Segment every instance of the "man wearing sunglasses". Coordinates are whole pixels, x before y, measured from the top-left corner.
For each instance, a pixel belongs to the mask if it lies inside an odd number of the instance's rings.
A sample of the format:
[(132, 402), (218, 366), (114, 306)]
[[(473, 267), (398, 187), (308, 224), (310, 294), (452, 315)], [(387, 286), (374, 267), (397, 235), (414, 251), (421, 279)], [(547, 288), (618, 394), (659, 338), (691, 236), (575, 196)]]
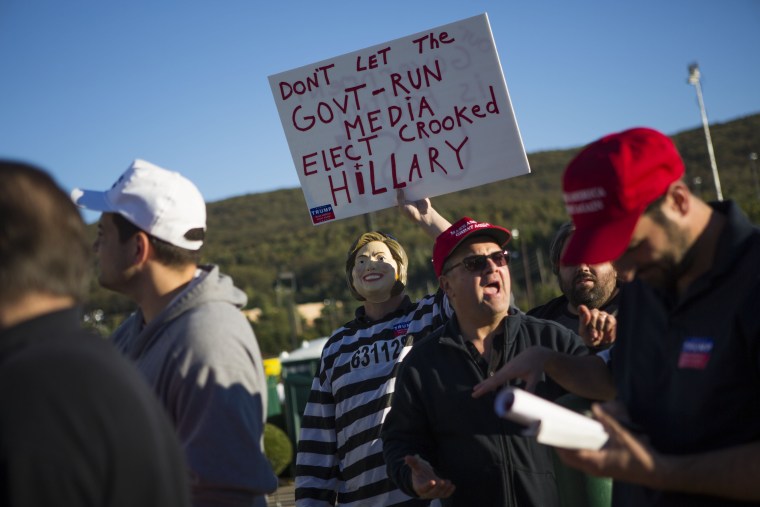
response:
[[(588, 353), (579, 336), (557, 323), (530, 317), (510, 307), (511, 284), (506, 247), (511, 235), (508, 229), (464, 217), (437, 237), (433, 253), (433, 264), (440, 284), (455, 312), (453, 318), (414, 346), (400, 369), (391, 408), (383, 427), (384, 454), (389, 474), (396, 484), (410, 496), (425, 498), (440, 498), (443, 505), (511, 506), (516, 505), (551, 506), (560, 505), (550, 449), (520, 435), (522, 427), (495, 416), (493, 393), (480, 399), (471, 397), (472, 389), (522, 350), (537, 344), (567, 354), (583, 355)], [(535, 389), (540, 396), (554, 400), (566, 392), (550, 380), (544, 377)]]

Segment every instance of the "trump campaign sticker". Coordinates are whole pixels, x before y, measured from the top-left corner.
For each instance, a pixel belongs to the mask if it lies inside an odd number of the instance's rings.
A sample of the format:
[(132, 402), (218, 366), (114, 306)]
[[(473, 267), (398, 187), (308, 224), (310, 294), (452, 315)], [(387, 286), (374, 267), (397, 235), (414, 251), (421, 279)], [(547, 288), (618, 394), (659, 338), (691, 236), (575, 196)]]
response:
[(712, 338), (696, 337), (689, 337), (684, 340), (678, 362), (678, 367), (684, 369), (697, 369), (702, 370), (707, 366), (713, 349), (714, 343)]

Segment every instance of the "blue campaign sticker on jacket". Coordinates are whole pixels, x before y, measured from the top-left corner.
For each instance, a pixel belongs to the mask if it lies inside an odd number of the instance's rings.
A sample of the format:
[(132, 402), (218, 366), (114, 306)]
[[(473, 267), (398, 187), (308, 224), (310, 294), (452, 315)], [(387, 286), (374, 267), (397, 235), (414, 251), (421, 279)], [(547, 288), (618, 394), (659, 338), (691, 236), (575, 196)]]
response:
[(683, 343), (679, 358), (678, 367), (684, 369), (697, 369), (702, 370), (707, 366), (714, 346), (714, 341), (712, 338), (700, 337), (687, 337)]
[(405, 336), (409, 327), (410, 323), (411, 322), (407, 321), (405, 322), (398, 323), (393, 326), (394, 332), (394, 337)]

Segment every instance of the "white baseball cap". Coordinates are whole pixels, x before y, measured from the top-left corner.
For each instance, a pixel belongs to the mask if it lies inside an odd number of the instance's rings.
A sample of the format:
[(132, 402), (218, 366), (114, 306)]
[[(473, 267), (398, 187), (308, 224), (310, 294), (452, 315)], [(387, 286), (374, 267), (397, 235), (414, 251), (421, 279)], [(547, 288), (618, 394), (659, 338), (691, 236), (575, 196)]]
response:
[(187, 239), (186, 234), (193, 229), (206, 229), (206, 208), (204, 199), (195, 185), (179, 173), (167, 170), (143, 160), (136, 159), (109, 190), (103, 192), (76, 188), (71, 193), (71, 198), (79, 207), (103, 212), (118, 213), (145, 232), (178, 247), (190, 250), (199, 250), (203, 243), (202, 239)]

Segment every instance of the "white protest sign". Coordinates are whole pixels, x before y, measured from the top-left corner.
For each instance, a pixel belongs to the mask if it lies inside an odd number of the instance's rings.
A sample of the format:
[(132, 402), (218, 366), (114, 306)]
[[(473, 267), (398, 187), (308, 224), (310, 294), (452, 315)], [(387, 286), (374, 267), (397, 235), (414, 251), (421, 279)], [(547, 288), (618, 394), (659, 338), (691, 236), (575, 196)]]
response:
[(310, 214), (314, 225), (390, 207), (396, 206), (396, 189), (403, 188), (408, 201), (432, 197), (528, 173), (529, 167), (486, 14), (477, 16), (268, 77)]

